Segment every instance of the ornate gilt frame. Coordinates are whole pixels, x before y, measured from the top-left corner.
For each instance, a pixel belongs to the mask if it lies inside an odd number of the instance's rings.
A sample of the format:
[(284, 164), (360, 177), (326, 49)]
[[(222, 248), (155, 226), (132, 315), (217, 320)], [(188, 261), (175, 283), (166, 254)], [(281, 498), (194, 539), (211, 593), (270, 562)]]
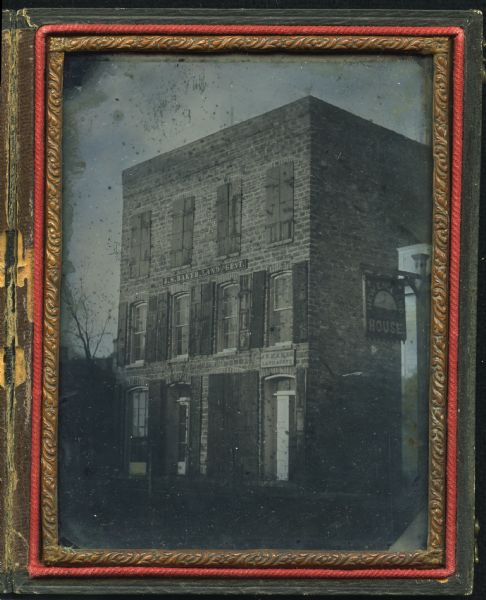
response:
[[(192, 567), (297, 568), (337, 568), (346, 569), (369, 568), (439, 568), (445, 565), (446, 491), (446, 436), (448, 336), (450, 217), (450, 70), (452, 62), (452, 43), (449, 37), (433, 37), (358, 35), (94, 35), (81, 36), (47, 37), (46, 72), (45, 182), (43, 350), (41, 459), (41, 560), (45, 565), (84, 566)], [(428, 543), (426, 549), (409, 552), (372, 551), (368, 552), (247, 550), (242, 551), (214, 550), (131, 550), (75, 549), (61, 546), (58, 539), (57, 480), (58, 359), (59, 351), (61, 250), (62, 246), (61, 197), (63, 66), (65, 52), (87, 52), (105, 51), (186, 52), (209, 53), (232, 51), (259, 52), (375, 52), (431, 55), (433, 59), (433, 239), (430, 358)]]

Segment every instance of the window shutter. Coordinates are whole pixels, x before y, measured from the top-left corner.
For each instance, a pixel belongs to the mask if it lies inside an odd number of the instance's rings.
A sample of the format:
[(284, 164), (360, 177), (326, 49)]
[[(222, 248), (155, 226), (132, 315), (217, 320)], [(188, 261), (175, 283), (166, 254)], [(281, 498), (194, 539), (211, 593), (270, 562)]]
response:
[(183, 232), (182, 241), (182, 265), (190, 264), (192, 260), (193, 240), (194, 216), (194, 207), (195, 201), (194, 197), (184, 198)]
[(280, 172), (280, 166), (275, 166), (268, 169), (266, 175), (266, 218), (267, 238), (268, 244), (279, 240), (279, 206)]
[(275, 289), (276, 281), (273, 276), (270, 281), (269, 298), (268, 321), (268, 344), (271, 346), (278, 342), (282, 341), (280, 334), (280, 322), (281, 316), (280, 311), (275, 311)]
[(255, 437), (258, 430), (258, 398), (259, 376), (258, 371), (248, 371), (248, 372), (232, 374), (232, 403), (230, 412), (233, 422), (230, 429), (233, 433), (231, 437), (232, 443), (233, 469), (238, 481), (258, 478), (259, 467), (258, 446), (255, 442)]
[(295, 263), (292, 268), (293, 296), (293, 340), (295, 343), (306, 342), (308, 339), (308, 261)]
[(173, 201), (172, 212), (172, 224), (171, 247), (171, 260), (172, 266), (181, 266), (183, 263), (183, 230), (184, 208), (184, 199), (177, 199)]
[(133, 335), (132, 326), (134, 305), (130, 304), (127, 310), (126, 342), (126, 346), (125, 357), (126, 364), (129, 364), (133, 362), (132, 358), (133, 340)]
[(201, 285), (197, 285), (191, 288), (191, 295), (189, 333), (189, 354), (193, 356), (199, 354), (200, 342), (200, 323), (201, 301)]
[(199, 351), (200, 355), (208, 355), (212, 353), (213, 345), (213, 325), (214, 303), (214, 282), (209, 282), (201, 285), (201, 299), (200, 322)]
[(228, 198), (228, 184), (223, 184), (217, 188), (216, 214), (217, 220), (217, 250), (218, 256), (226, 255), (228, 252), (227, 248), (228, 242)]
[(293, 238), (294, 201), (294, 170), (292, 162), (288, 162), (281, 165), (280, 170), (280, 201), (279, 206), (280, 238), (281, 240)]
[(217, 300), (216, 305), (217, 317), (217, 335), (216, 346), (218, 352), (223, 350), (224, 346), (223, 318), (223, 309), (224, 285), (218, 285), (217, 290)]
[(148, 305), (148, 309), (146, 331), (145, 357), (145, 361), (149, 363), (156, 361), (157, 337), (157, 329), (158, 297), (159, 296), (155, 295), (149, 298)]
[(157, 298), (157, 315), (155, 327), (157, 340), (155, 350), (155, 361), (165, 361), (168, 357), (168, 347), (169, 325), (169, 292), (161, 292)]
[(190, 410), (189, 439), (189, 474), (196, 475), (200, 473), (200, 450), (201, 428), (201, 412), (202, 390), (202, 376), (191, 376), (191, 401)]
[(178, 450), (179, 432), (178, 426), (179, 422), (179, 405), (177, 401), (179, 394), (177, 386), (168, 388), (167, 400), (164, 413), (165, 451), (165, 471), (167, 475), (177, 475)]
[(239, 350), (248, 350), (250, 347), (250, 310), (251, 298), (250, 279), (250, 275), (242, 275), (240, 278), (239, 325)]
[(239, 179), (229, 184), (228, 201), (228, 245), (227, 249), (228, 253), (235, 253), (240, 251), (241, 229), (242, 191), (241, 193), (242, 184), (241, 180)]
[(140, 268), (140, 264), (139, 260), (140, 256), (140, 233), (141, 215), (133, 215), (130, 220), (130, 244), (129, 267), (130, 278), (139, 277)]
[(304, 436), (306, 396), (306, 369), (299, 366), (296, 370), (296, 379), (295, 386), (296, 392), (294, 409), (293, 428), (293, 434), (291, 440), (291, 450), (289, 458), (289, 477), (294, 480), (302, 476), (304, 472), (305, 454), (305, 441)]
[(139, 277), (146, 277), (149, 275), (151, 254), (151, 212), (148, 211), (140, 215), (140, 258)]
[(127, 302), (123, 302), (119, 304), (119, 309), (117, 333), (117, 362), (118, 366), (123, 366), (126, 364), (127, 352), (127, 336), (128, 306)]
[(149, 400), (148, 421), (148, 430), (150, 454), (150, 469), (152, 476), (159, 477), (165, 474), (164, 463), (164, 448), (165, 432), (164, 405), (166, 398), (166, 384), (164, 380), (153, 380), (149, 382), (148, 391)]
[(228, 429), (226, 400), (227, 394), (231, 389), (231, 377), (227, 374), (210, 374), (208, 381), (208, 435), (207, 446), (208, 458), (207, 471), (209, 477), (220, 478), (226, 478), (229, 472), (231, 457), (231, 449), (229, 440), (231, 433)]
[(256, 348), (263, 347), (264, 343), (265, 309), (266, 279), (266, 271), (260, 271), (253, 273), (252, 280), (251, 318), (250, 327), (250, 348)]

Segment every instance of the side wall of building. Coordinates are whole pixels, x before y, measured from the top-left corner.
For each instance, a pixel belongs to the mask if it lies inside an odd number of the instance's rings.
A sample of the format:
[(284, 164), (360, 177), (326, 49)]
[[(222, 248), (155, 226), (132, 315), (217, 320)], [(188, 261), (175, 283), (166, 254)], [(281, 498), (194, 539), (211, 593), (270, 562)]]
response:
[(432, 190), (431, 169), (431, 149), (343, 112), (322, 111), (317, 101), (312, 108), (311, 244), (309, 292), (310, 360), (307, 388), (307, 457), (310, 472), (329, 491), (388, 494), (400, 486), (401, 418), (401, 341), (397, 339), (373, 337), (366, 333), (364, 308), (365, 298), (365, 273), (390, 274), (391, 281), (397, 277), (398, 247), (429, 240)]

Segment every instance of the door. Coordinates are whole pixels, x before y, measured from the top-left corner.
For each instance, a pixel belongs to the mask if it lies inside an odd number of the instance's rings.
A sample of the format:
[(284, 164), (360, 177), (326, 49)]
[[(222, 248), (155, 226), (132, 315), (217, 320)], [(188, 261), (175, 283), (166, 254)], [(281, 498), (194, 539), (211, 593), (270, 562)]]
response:
[(129, 391), (128, 402), (128, 446), (127, 450), (128, 458), (128, 472), (129, 476), (146, 476), (148, 471), (148, 390), (145, 388), (137, 388)]
[(289, 481), (290, 451), (294, 425), (294, 420), (293, 416), (295, 404), (295, 380), (291, 377), (278, 376), (274, 378), (268, 378), (265, 383), (264, 430), (264, 443), (263, 454), (265, 479), (284, 481)]

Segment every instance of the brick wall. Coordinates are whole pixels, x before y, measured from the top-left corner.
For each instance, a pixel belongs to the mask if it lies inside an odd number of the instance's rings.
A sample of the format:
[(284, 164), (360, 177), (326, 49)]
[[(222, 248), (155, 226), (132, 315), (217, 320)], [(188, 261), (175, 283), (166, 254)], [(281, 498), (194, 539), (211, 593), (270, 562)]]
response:
[[(123, 215), (120, 301), (132, 301), (137, 297), (146, 295), (149, 289), (159, 289), (163, 278), (173, 273), (170, 262), (171, 221), (170, 206), (175, 197), (195, 195), (195, 212), (192, 265), (186, 269), (191, 270), (223, 262), (223, 258), (217, 256), (216, 233), (216, 187), (227, 181), (237, 178), (242, 179), (242, 232), (240, 256), (248, 259), (248, 273), (264, 268), (278, 268), (309, 257), (310, 121), (308, 103), (299, 101), (216, 133), (126, 170), (123, 174)], [(265, 178), (267, 170), (272, 164), (293, 160), (295, 177), (294, 215), (295, 225), (294, 243), (268, 246), (265, 233)], [(149, 278), (130, 279), (128, 266), (129, 228), (131, 216), (146, 210), (152, 210), (151, 262)], [(174, 293), (187, 287), (174, 285), (170, 291)], [(213, 279), (228, 280), (227, 275)]]
[[(357, 488), (373, 490), (392, 486), (398, 470), (395, 466), (390, 474), (390, 461), (398, 466), (400, 447), (401, 357), (400, 342), (369, 337), (365, 334), (363, 277), (365, 272), (392, 273), (398, 268), (398, 247), (430, 240), (432, 179), (430, 149), (336, 108), (323, 110), (321, 101), (315, 100), (311, 103), (312, 142), (311, 153), (311, 235), (309, 297), (310, 338), (309, 342), (310, 364), (308, 380), (308, 420), (315, 423), (308, 432), (308, 452), (317, 471), (316, 477), (325, 478), (329, 489), (343, 489), (343, 481), (353, 481)], [(351, 439), (355, 441), (350, 461), (344, 460)], [(329, 451), (322, 452), (323, 443)]]

